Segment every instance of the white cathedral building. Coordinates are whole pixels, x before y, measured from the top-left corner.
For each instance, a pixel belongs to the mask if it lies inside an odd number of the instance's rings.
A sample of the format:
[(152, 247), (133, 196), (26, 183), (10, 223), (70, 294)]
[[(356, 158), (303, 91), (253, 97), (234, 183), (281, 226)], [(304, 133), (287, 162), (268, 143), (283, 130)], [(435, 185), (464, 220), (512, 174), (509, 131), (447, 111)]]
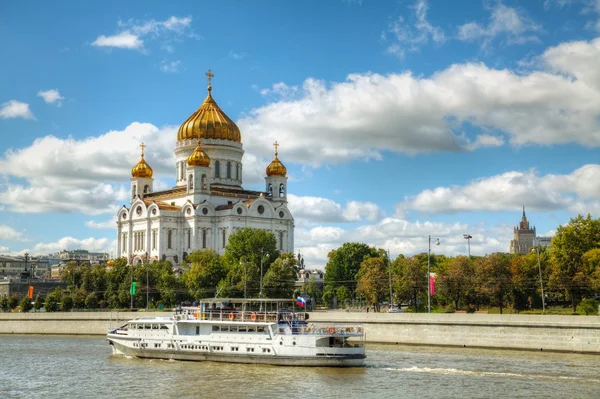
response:
[(142, 143), (141, 159), (132, 169), (130, 206), (123, 205), (117, 215), (117, 257), (126, 257), (129, 263), (137, 263), (141, 261), (169, 260), (178, 265), (192, 251), (200, 249), (212, 249), (223, 255), (229, 237), (238, 230), (248, 227), (272, 231), (276, 238), (280, 252), (293, 252), (294, 230), (294, 220), (287, 206), (287, 168), (279, 161), (276, 142), (274, 160), (266, 167), (265, 191), (253, 191), (242, 189), (243, 171), (242, 159), (244, 152), (239, 128), (220, 108), (212, 97), (211, 77), (210, 69), (207, 74), (209, 83), (207, 97), (199, 108), (179, 128), (174, 152), (176, 159), (176, 186), (170, 189), (162, 191), (153, 191), (153, 170), (144, 158), (144, 147)]

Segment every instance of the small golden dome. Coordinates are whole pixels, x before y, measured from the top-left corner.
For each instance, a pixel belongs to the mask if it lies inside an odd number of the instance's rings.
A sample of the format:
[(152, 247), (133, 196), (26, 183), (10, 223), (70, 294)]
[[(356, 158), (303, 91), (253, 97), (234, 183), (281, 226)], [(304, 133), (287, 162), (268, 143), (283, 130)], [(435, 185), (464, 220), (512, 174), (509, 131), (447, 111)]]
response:
[(220, 108), (211, 96), (212, 87), (210, 83), (211, 79), (214, 76), (209, 69), (207, 74), (209, 82), (208, 89), (208, 95), (202, 104), (179, 128), (177, 137), (178, 141), (182, 141), (196, 139), (219, 139), (233, 141), (237, 143), (241, 143), (241, 134), (239, 128)]
[(201, 149), (200, 140), (198, 140), (198, 143), (192, 154), (188, 157), (187, 162), (188, 166), (192, 167), (197, 166), (208, 167), (210, 164), (210, 159), (208, 155)]
[(144, 150), (145, 146), (143, 143), (139, 146), (142, 147), (141, 159), (132, 169), (132, 177), (137, 178), (152, 178), (153, 172), (152, 168), (147, 163), (144, 158)]
[(277, 147), (280, 145), (276, 142), (274, 143), (275, 151), (275, 156), (274, 160), (270, 163), (266, 169), (266, 172), (267, 176), (282, 176), (282, 177), (286, 176), (287, 170), (285, 166), (281, 163), (277, 156), (278, 156)]

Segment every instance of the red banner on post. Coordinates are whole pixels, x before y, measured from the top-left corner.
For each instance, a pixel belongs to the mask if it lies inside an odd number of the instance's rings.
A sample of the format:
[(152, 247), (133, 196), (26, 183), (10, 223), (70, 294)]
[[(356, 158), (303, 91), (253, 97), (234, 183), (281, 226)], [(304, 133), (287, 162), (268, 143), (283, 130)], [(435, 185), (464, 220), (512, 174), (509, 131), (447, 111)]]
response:
[(429, 280), (430, 286), (430, 293), (432, 296), (435, 295), (435, 277), (430, 277), (430, 282)]

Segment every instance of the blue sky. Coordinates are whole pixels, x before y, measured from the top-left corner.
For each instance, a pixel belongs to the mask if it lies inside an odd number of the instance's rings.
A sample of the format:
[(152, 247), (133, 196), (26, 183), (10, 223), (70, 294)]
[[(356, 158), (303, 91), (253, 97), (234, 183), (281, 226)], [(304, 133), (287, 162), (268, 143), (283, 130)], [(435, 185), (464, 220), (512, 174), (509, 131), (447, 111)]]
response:
[(281, 142), (280, 159), (288, 166), (290, 205), (296, 220), (296, 245), (311, 266), (323, 267), (329, 251), (348, 241), (361, 241), (407, 255), (427, 251), (427, 235), (440, 236), (442, 244), (434, 250), (451, 255), (467, 253), (463, 233), (472, 234), (471, 251), (475, 255), (508, 250), (514, 224), (518, 223), (523, 205), (540, 235), (548, 235), (579, 212), (600, 216), (600, 38), (600, 0), (480, 1), (337, 1), (230, 1), (216, 2), (182, 1), (171, 4), (156, 1), (58, 2), (6, 1), (0, 5), (0, 117), (0, 253), (47, 253), (76, 248), (112, 252), (115, 239), (114, 214), (127, 200), (130, 170), (139, 158), (139, 142), (144, 140), (159, 189), (174, 185), (174, 149), (177, 127), (197, 108), (206, 95), (206, 69), (214, 71), (213, 95), (223, 110), (240, 125), (244, 150), (244, 187), (262, 189), (265, 166), (271, 161), (274, 140)]

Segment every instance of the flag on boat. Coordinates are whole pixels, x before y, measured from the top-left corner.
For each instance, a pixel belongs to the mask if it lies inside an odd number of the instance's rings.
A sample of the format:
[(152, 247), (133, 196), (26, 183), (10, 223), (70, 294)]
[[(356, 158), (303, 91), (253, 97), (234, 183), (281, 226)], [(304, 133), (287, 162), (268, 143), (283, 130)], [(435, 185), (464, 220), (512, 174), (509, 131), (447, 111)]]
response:
[(306, 302), (304, 298), (300, 297), (298, 297), (296, 302), (296, 306), (297, 305), (301, 307), (305, 307), (306, 306)]

